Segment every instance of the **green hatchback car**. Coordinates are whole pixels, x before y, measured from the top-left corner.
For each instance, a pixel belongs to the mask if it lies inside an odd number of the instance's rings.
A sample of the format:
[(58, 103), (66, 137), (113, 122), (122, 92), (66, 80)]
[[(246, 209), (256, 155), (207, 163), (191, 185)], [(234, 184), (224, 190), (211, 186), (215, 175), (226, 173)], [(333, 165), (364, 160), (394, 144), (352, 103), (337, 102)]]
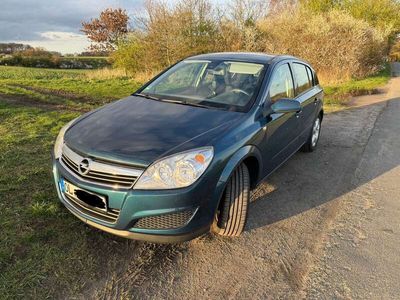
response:
[(238, 236), (244, 229), (249, 209), (249, 191), (275, 170), (300, 149), (310, 152), (317, 147), (323, 116), (323, 93), (314, 70), (308, 63), (294, 57), (249, 53), (215, 53), (190, 57), (179, 62), (161, 73), (130, 96), (85, 114), (62, 127), (54, 146), (53, 161), (54, 180), (60, 200), (70, 212), (87, 224), (118, 236), (155, 242), (179, 242), (192, 239), (212, 230), (222, 236)]

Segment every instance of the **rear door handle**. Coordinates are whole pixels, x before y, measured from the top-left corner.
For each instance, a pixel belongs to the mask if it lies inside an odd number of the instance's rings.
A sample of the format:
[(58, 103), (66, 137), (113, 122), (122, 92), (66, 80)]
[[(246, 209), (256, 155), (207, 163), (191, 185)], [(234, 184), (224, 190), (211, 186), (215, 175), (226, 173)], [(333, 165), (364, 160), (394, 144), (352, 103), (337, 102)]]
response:
[(319, 100), (320, 99), (316, 98), (314, 100), (314, 105), (318, 105), (317, 104)]

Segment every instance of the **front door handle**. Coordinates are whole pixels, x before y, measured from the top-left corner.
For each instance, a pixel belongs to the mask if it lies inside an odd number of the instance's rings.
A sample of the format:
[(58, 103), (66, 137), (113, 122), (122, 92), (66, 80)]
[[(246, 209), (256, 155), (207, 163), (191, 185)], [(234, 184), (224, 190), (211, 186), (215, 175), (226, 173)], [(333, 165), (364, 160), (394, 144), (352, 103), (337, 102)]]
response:
[(297, 119), (298, 118), (299, 118), (302, 113), (302, 109), (295, 114)]

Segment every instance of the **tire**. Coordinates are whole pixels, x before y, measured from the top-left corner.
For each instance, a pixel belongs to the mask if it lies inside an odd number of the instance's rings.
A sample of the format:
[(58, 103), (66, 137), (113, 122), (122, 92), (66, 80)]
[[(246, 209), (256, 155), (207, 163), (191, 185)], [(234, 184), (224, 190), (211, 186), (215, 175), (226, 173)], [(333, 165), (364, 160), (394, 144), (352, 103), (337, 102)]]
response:
[(319, 115), (315, 120), (311, 129), (311, 131), (309, 137), (306, 142), (301, 149), (304, 152), (313, 152), (316, 148), (319, 140), (321, 128), (321, 118)]
[(238, 236), (242, 233), (245, 226), (247, 218), (250, 193), (250, 178), (248, 169), (245, 164), (242, 163), (233, 173), (231, 176), (223, 194), (219, 208), (216, 214), (212, 230), (219, 235), (231, 237)]

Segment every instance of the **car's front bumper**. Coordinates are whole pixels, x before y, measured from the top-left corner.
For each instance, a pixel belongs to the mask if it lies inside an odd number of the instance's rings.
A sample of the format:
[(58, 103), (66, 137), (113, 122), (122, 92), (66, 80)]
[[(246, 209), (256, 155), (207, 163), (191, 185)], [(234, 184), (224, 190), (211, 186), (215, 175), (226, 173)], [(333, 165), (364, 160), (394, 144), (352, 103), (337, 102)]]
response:
[[(153, 242), (180, 242), (192, 239), (209, 231), (219, 198), (216, 187), (218, 180), (206, 177), (190, 187), (184, 189), (151, 191), (127, 189), (114, 189), (85, 181), (74, 175), (63, 167), (58, 160), (53, 160), (53, 174), (59, 198), (66, 208), (77, 217), (89, 225), (118, 236)], [(60, 183), (61, 178), (84, 190), (106, 196), (108, 200), (108, 206), (113, 209), (119, 210), (119, 215), (115, 222), (108, 222), (87, 213), (69, 200), (61, 190)], [(140, 220), (145, 220), (150, 217), (165, 216), (167, 219), (174, 214), (187, 211), (194, 212), (183, 226), (171, 228), (166, 228), (164, 221), (162, 228), (145, 228), (136, 226)]]

